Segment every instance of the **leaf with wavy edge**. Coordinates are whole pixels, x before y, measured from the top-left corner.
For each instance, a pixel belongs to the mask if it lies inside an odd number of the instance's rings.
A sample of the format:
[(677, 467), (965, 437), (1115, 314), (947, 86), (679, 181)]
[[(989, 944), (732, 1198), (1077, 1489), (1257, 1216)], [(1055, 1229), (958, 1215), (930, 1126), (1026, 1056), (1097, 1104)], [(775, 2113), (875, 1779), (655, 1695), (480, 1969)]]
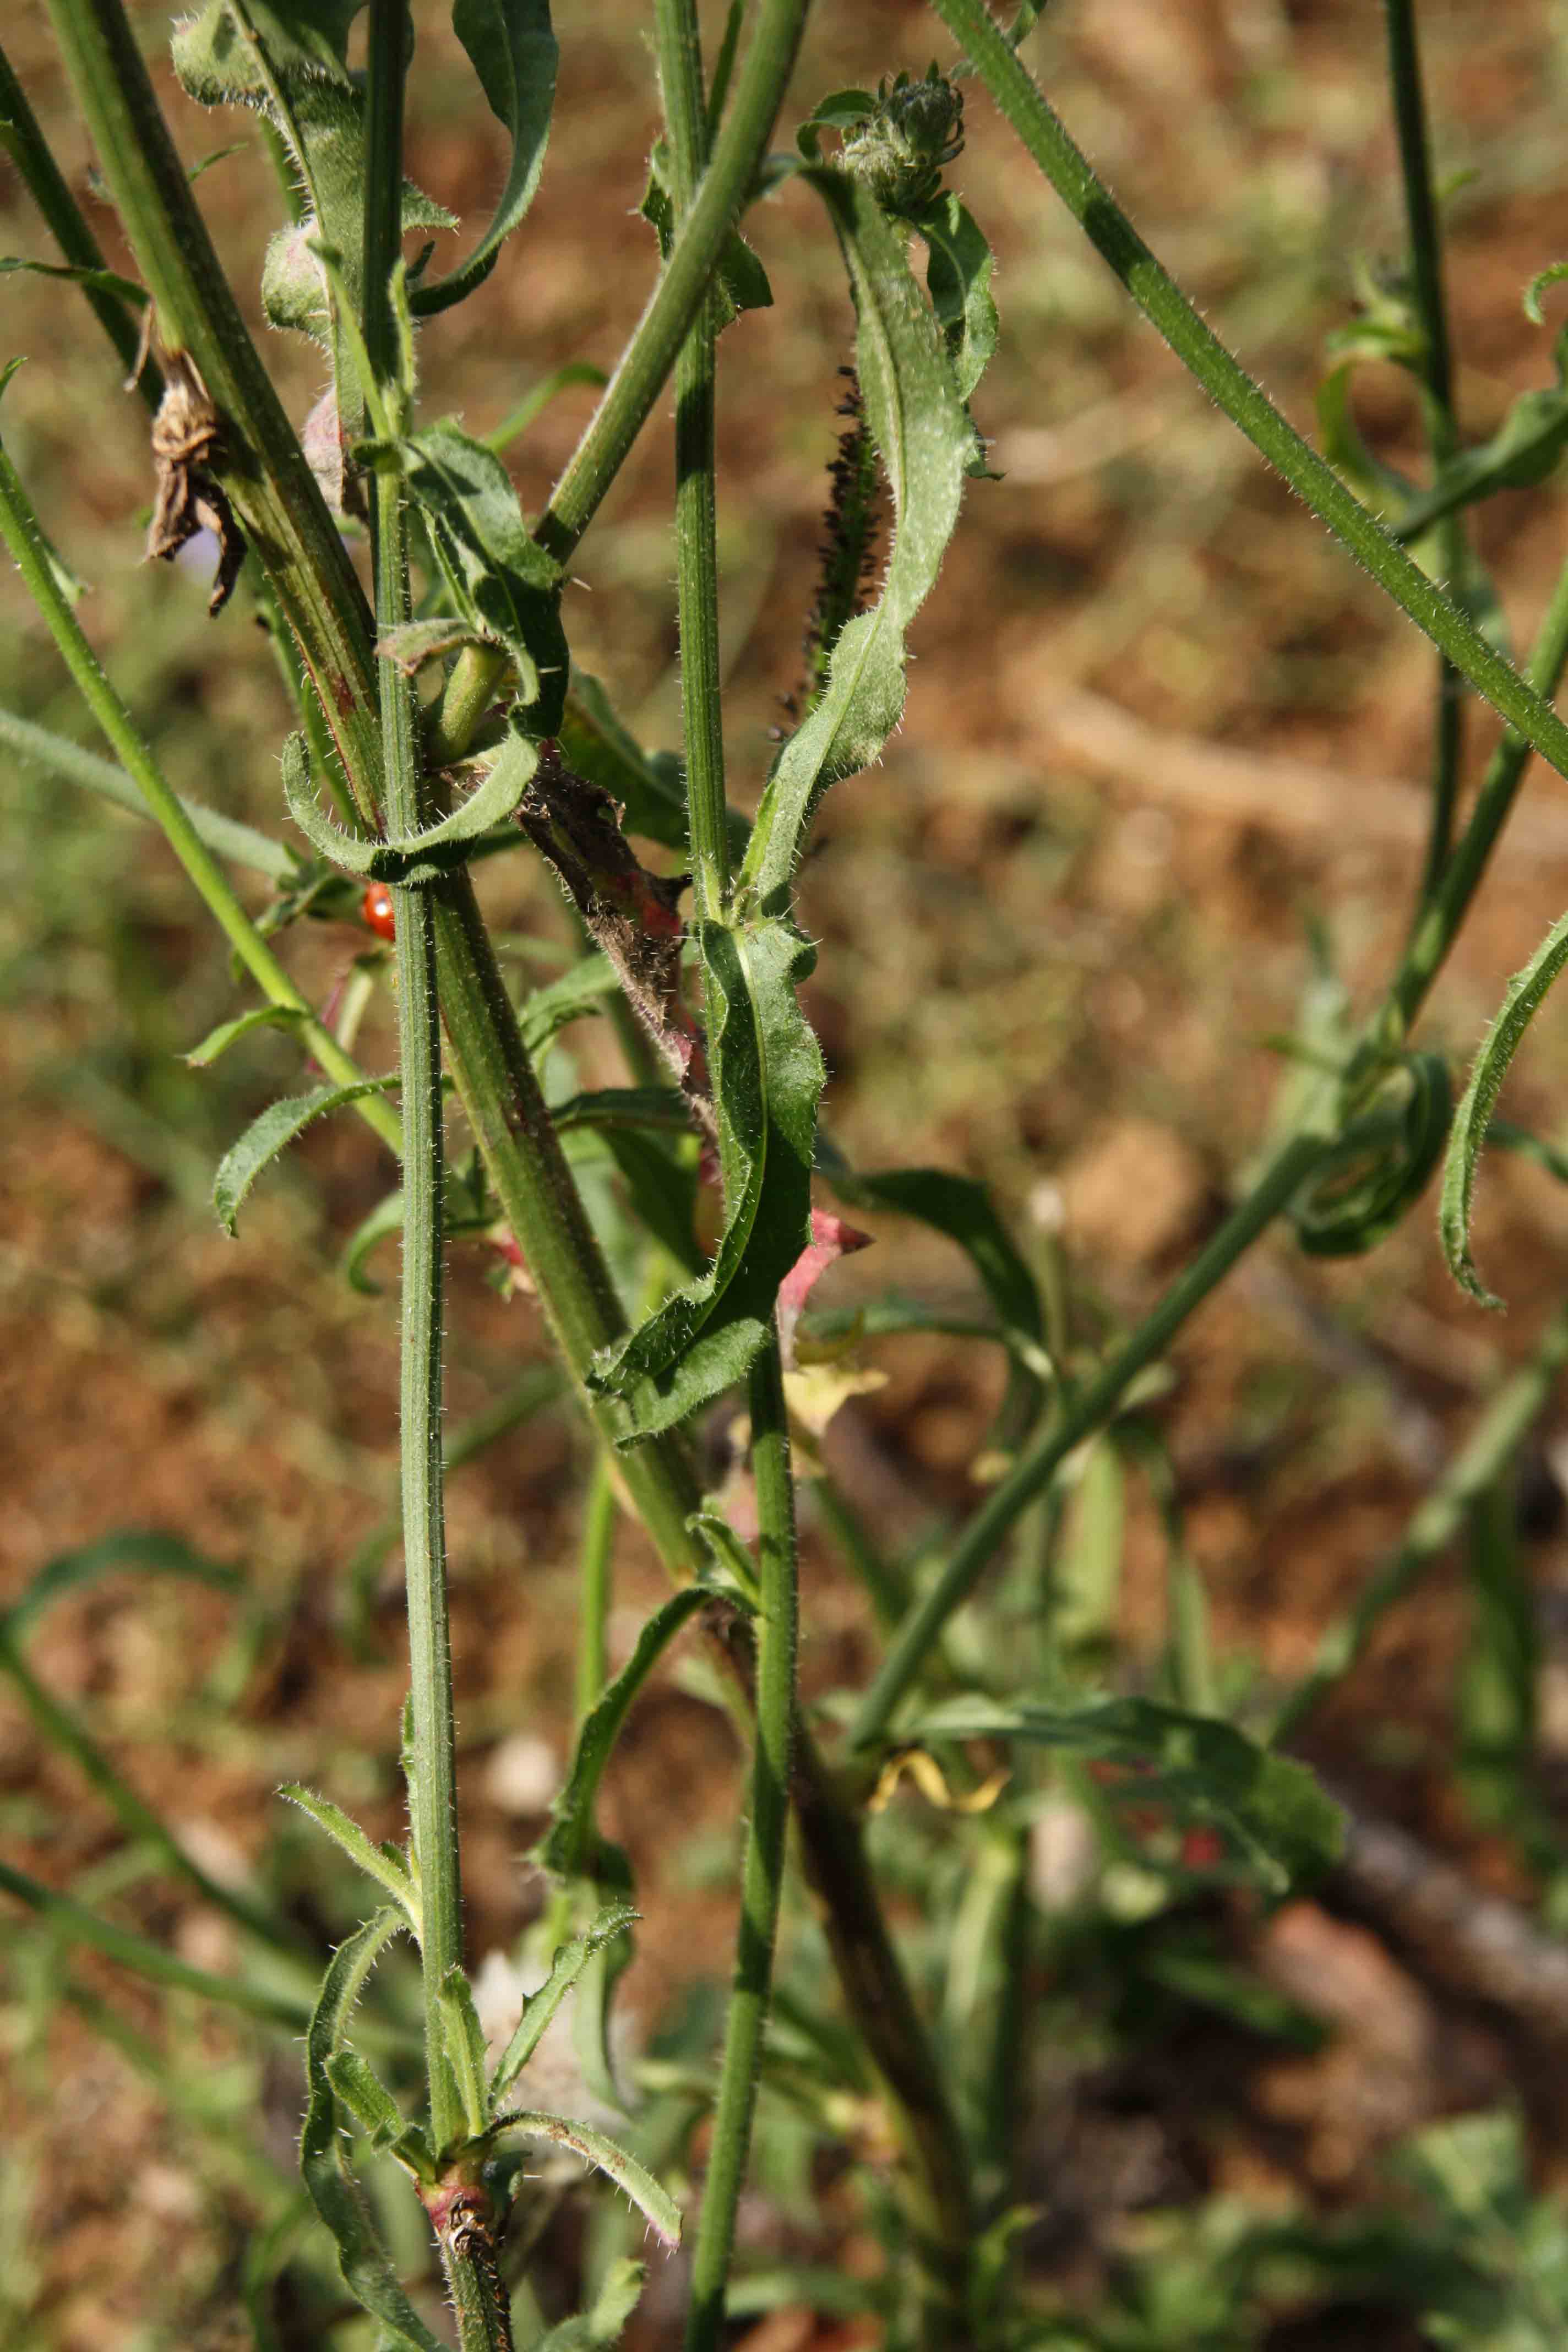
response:
[(314, 2208), (335, 2242), (343, 2279), (354, 2299), (381, 2324), (386, 2340), (408, 2352), (446, 2352), (421, 2320), (398, 2282), (374, 2226), (364, 2193), (348, 2168), (330, 2065), (342, 2048), (349, 2017), (383, 1948), (408, 1922), (400, 1911), (384, 1908), (340, 1946), (326, 1972), (305, 2042), (310, 2098), (300, 2144), (300, 2172)]
[(366, 1097), (396, 1086), (396, 1078), (379, 1078), (320, 1088), (306, 1096), (282, 1098), (268, 1106), (248, 1127), (221, 1161), (214, 1180), (213, 1206), (219, 1222), (231, 1235), (235, 1234), (238, 1207), (260, 1171), (312, 1121)]
[(308, 749), (302, 733), (289, 737), (282, 756), (282, 780), (289, 814), (316, 852), (342, 870), (362, 878), (411, 886), (431, 881), (466, 862), (478, 837), (511, 814), (525, 793), (539, 762), (536, 746), (516, 734), (508, 734), (496, 761), (475, 791), (451, 814), (416, 834), (375, 840), (349, 835), (325, 816), (318, 804), (310, 775)]
[(714, 1260), (702, 1276), (675, 1293), (626, 1339), (595, 1360), (589, 1384), (623, 1406), (619, 1443), (631, 1443), (671, 1426), (743, 1376), (771, 1332), (779, 1286), (809, 1242), (810, 1183), (817, 1100), (824, 1080), (820, 1048), (796, 1002), (795, 986), (815, 961), (815, 949), (788, 923), (771, 920), (741, 927), (708, 920), (695, 928), (707, 988), (709, 1036), (728, 1204), (727, 1220)]
[(815, 807), (828, 786), (874, 762), (900, 716), (905, 697), (906, 631), (934, 583), (958, 512), (975, 441), (938, 322), (912, 278), (900, 238), (867, 192), (840, 173), (815, 165), (801, 172), (828, 206), (848, 269), (858, 314), (857, 364), (867, 421), (882, 461), (895, 514), (895, 536), (880, 599), (873, 609), (850, 620), (835, 646), (824, 694), (778, 754), (754, 825), (742, 875), (771, 912), (787, 903), (789, 886)]

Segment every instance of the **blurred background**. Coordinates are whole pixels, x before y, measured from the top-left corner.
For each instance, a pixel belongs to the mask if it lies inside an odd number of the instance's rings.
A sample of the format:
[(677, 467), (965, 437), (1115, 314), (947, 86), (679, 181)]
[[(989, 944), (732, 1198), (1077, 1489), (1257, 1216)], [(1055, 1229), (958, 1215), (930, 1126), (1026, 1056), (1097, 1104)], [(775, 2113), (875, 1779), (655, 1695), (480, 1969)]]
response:
[[(1394, 960), (1421, 860), (1435, 656), (1268, 474), (1131, 309), (979, 91), (952, 180), (994, 242), (1003, 345), (975, 404), (1001, 480), (974, 483), (938, 592), (916, 626), (906, 722), (876, 770), (827, 804), (801, 899), (821, 952), (808, 1003), (831, 1070), (825, 1123), (859, 1167), (929, 1162), (987, 1180), (1026, 1253), (1058, 1246), (1090, 1327), (1138, 1317), (1208, 1230), (1257, 1149), (1285, 1068), (1267, 1040), (1292, 1027), (1321, 957), (1363, 1006)], [(395, 1477), (396, 1334), (391, 1290), (366, 1297), (342, 1280), (346, 1241), (391, 1173), (351, 1120), (315, 1130), (264, 1177), (228, 1240), (208, 1208), (212, 1168), (249, 1117), (298, 1079), (287, 1042), (266, 1034), (194, 1071), (180, 1057), (239, 1002), (226, 959), (159, 841), (134, 822), (9, 759), (0, 767), (0, 1576), (17, 1595), (41, 1564), (122, 1530), (155, 1531), (240, 1572), (237, 1593), (125, 1569), (61, 1601), (28, 1654), (219, 1874), (249, 1864), (291, 1889), (298, 1916), (339, 1935), (358, 1899), (303, 1823), (280, 1817), (279, 1781), (328, 1790), (380, 1835), (400, 1831), (398, 1556), (383, 1527)], [(1373, 1258), (1326, 1265), (1302, 1257), (1283, 1231), (1182, 1336), (1160, 1412), (1223, 1660), (1241, 1687), (1300, 1674), (1561, 1293), (1568, 1196), (1539, 1168), (1494, 1154), (1480, 1183), (1478, 1251), (1506, 1319), (1464, 1304), (1447, 1281), (1426, 1203)], [(1429, 1979), (1396, 1940), (1342, 1916), (1330, 1895), (1225, 1930), (1281, 2000), (1303, 2001), (1336, 2029), (1312, 2052), (1179, 2008), (1140, 2042), (1110, 1994), (1039, 2092), (1039, 2200), (1072, 2223), (1038, 2270), (1091, 2301), (1143, 2213), (1221, 2194), (1352, 2211), (1376, 2193), (1385, 2150), (1417, 2126), (1458, 2110), (1523, 2098), (1549, 2183), (1568, 2158), (1555, 2059), (1504, 2018)], [(1027, 53), (1080, 143), (1219, 332), (1305, 433), (1327, 335), (1352, 317), (1357, 257), (1397, 261), (1404, 245), (1379, 14), (1363, 0), (1054, 0)], [(257, 2222), (242, 2171), (182, 2121), (133, 2038), (167, 2028), (163, 2006), (124, 1975), (85, 1958), (64, 1978), (32, 1932), (16, 1927), (1, 2017), (13, 2091), (10, 2185), (0, 2199), (0, 2310), (7, 2340), (50, 2352), (242, 2343), (236, 2272)], [(206, 620), (207, 577), (183, 565), (143, 567), (147, 422), (74, 289), (13, 275), (0, 289), (0, 359), (26, 354), (5, 400), (5, 439), (65, 559), (91, 584), (80, 612), (121, 689), (177, 784), (253, 824), (281, 830), (278, 756), (288, 710), (244, 593)], [(455, 1477), (450, 1489), (470, 1953), (516, 1941), (542, 1895), (523, 1858), (556, 1784), (568, 1738), (575, 1549), (586, 1451), (565, 1406), (548, 1403)], [(787, 189), (752, 216), (775, 306), (735, 324), (721, 346), (721, 543), (733, 796), (750, 806), (795, 683), (852, 319), (836, 254), (808, 193)], [(651, 55), (619, 0), (557, 8), (562, 77), (545, 180), (527, 226), (480, 295), (422, 338), (423, 400), (492, 430), (534, 382), (564, 362), (610, 365), (644, 302), (655, 245), (636, 215), (658, 118)], [(1438, 181), (1452, 184), (1448, 277), (1466, 436), (1478, 439), (1529, 385), (1552, 382), (1551, 331), (1523, 315), (1528, 281), (1563, 254), (1568, 13), (1550, 0), (1421, 8)], [(1357, 1802), (1422, 1841), (1477, 1891), (1552, 1915), (1557, 1874), (1468, 1802), (1454, 1769), (1454, 1692), (1470, 1620), (1450, 1566), (1388, 1619), (1306, 1749)], [(727, 1716), (668, 1675), (641, 1706), (606, 1790), (605, 1826), (633, 1853), (646, 1916), (629, 2005), (646, 2021), (689, 1993), (696, 1961), (722, 1981), (734, 1914), (730, 1886), (741, 1754)], [(1000, 1389), (991, 1351), (909, 1336), (871, 1350), (886, 1382), (840, 1412), (824, 1444), (841, 1488), (890, 1549), (939, 1536), (973, 1493)], [(575, 558), (569, 632), (648, 746), (679, 742), (667, 402)], [(109, 1812), (0, 1693), (5, 1850), (18, 1863), (206, 1967), (232, 1958), (230, 1931), (129, 1848)], [(1538, 765), (1425, 1025), (1460, 1063), (1568, 892), (1568, 787)], [(504, 163), (445, 12), (417, 0), (410, 174), (458, 213), (485, 217)], [(277, 216), (269, 169), (252, 122), (202, 115), (163, 66), (166, 12), (132, 7), (248, 316)], [(1568, 1555), (1557, 1533), (1568, 1426), (1549, 1412), (1519, 1489), (1539, 1652), (1536, 1759), (1546, 1817), (1568, 1756)], [(952, 44), (929, 11), (896, 0), (819, 0), (778, 140), (825, 92), (920, 70)], [(527, 1297), (496, 1296), (479, 1251), (453, 1256), (448, 1393), (456, 1424), (546, 1360)], [(1564, 508), (1555, 491), (1505, 494), (1479, 514), (1478, 543), (1526, 645), (1562, 559)], [(298, 2053), (178, 2011), (184, 2058), (196, 2056), (242, 2119), (258, 2101), (272, 2160), (289, 2163)], [(863, 1595), (808, 1507), (804, 1672), (809, 1690), (857, 1683), (874, 1654)], [(918, 1228), (867, 1213), (877, 1245), (828, 1276), (824, 1303), (892, 1286), (960, 1312), (975, 1304), (966, 1263)], [(0, 582), (0, 698), (14, 710), (99, 748), (14, 578)], [(112, 261), (122, 263), (41, 13), (15, 16), (6, 47)], [(1109, 1620), (1122, 1664), (1161, 1638), (1163, 1553), (1157, 1512), (1130, 1486), (1116, 1544)], [(571, 952), (559, 892), (527, 853), (490, 864), (481, 890), (523, 954)], [(1357, 417), (1378, 454), (1418, 475), (1425, 462), (1409, 378), (1377, 367), (1356, 375)], [(1533, 1028), (1509, 1097), (1510, 1114), (1558, 1134), (1568, 1076), (1555, 1006)], [(542, 505), (594, 395), (560, 396), (509, 454), (529, 509)], [(372, 942), (350, 925), (300, 923), (283, 951), (322, 1000)], [(617, 1547), (615, 1638), (624, 1647), (660, 1581), (635, 1529)], [(0, 243), (7, 253), (53, 257), (16, 176), (0, 163)], [(268, 335), (276, 379), (301, 420), (321, 385), (314, 348)], [(868, 2340), (825, 2323), (757, 2323), (757, 2352)], [(1266, 2339), (1397, 2347), (1418, 2339), (1396, 2318)], [(615, 1070), (607, 1027), (574, 1034), (590, 1080)], [(384, 1067), (393, 1050), (385, 1006), (371, 1013), (363, 1056)], [(1467, 717), (1467, 778), (1497, 729)]]

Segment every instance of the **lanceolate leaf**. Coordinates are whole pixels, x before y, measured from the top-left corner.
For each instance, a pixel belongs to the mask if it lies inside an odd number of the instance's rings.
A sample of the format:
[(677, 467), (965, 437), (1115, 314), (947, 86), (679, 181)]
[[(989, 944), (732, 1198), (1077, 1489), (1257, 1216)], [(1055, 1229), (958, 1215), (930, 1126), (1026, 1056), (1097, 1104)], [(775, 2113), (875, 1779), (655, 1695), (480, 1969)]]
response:
[(544, 2113), (521, 2110), (499, 2120), (495, 2133), (510, 2132), (566, 2147), (607, 2175), (636, 2205), (666, 2244), (679, 2244), (682, 2221), (679, 2208), (645, 2167), (607, 2137), (585, 2124)]
[(521, 2016), (495, 2070), (489, 2088), (491, 2107), (495, 2107), (527, 2065), (541, 2040), (590, 1960), (636, 1922), (639, 1916), (631, 1905), (617, 1903), (605, 1906), (585, 1932), (556, 1950), (549, 1978), (525, 2002)]
[(237, 1570), (206, 1559), (173, 1536), (159, 1530), (123, 1529), (110, 1532), (85, 1546), (54, 1556), (39, 1569), (12, 1605), (0, 1615), (0, 1627), (9, 1638), (16, 1641), (56, 1600), (101, 1577), (125, 1571), (167, 1573), (196, 1580), (222, 1592), (242, 1592), (246, 1580)]
[(453, 0), (452, 26), (473, 64), (490, 110), (506, 130), (512, 142), (510, 167), (490, 225), (473, 252), (451, 274), (432, 284), (411, 289), (411, 305), (416, 316), (444, 310), (473, 291), (492, 270), (504, 237), (521, 223), (534, 197), (542, 166), (555, 89), (559, 48), (552, 30), (549, 0)]
[(969, 211), (953, 193), (944, 192), (908, 216), (928, 247), (927, 283), (935, 314), (943, 331), (960, 398), (968, 403), (995, 351), (999, 327), (996, 305), (990, 288), (994, 261), (988, 243)]
[(1211, 1822), (1233, 1840), (1267, 1886), (1280, 1894), (1300, 1874), (1328, 1865), (1339, 1853), (1342, 1832), (1342, 1815), (1304, 1766), (1258, 1745), (1227, 1723), (1142, 1698), (1109, 1698), (1077, 1708), (998, 1701), (976, 1694), (942, 1702), (913, 1724), (903, 1736), (923, 1741), (968, 1738), (1020, 1739), (1058, 1748), (1091, 1759), (1127, 1766), (1136, 1776), (1137, 1798), (1167, 1805), (1178, 1816)]
[(371, 1078), (350, 1085), (325, 1087), (302, 1097), (279, 1099), (259, 1114), (221, 1161), (214, 1181), (214, 1209), (221, 1224), (233, 1235), (241, 1202), (258, 1173), (313, 1120), (384, 1089), (395, 1081)]
[(773, 919), (739, 929), (713, 920), (697, 927), (707, 986), (710, 1058), (715, 1073), (721, 1149), (729, 1206), (727, 1221), (713, 1264), (700, 1279), (679, 1291), (620, 1346), (599, 1359), (590, 1379), (595, 1387), (622, 1401), (622, 1443), (651, 1435), (674, 1424), (744, 1375), (771, 1329), (778, 1287), (809, 1241), (810, 1183), (816, 1100), (824, 1079), (819, 1048), (795, 1001), (795, 981), (809, 970), (815, 952), (789, 924)]
[(1506, 1073), (1525, 1032), (1568, 958), (1568, 914), (1554, 925), (1530, 964), (1511, 977), (1500, 1007), (1481, 1046), (1450, 1132), (1440, 1203), (1440, 1233), (1449, 1268), (1458, 1284), (1482, 1305), (1496, 1307), (1503, 1303), (1482, 1284), (1470, 1255), (1469, 1229), (1476, 1171), (1489, 1124)]
[(823, 696), (780, 752), (756, 821), (742, 872), (771, 912), (786, 903), (790, 882), (815, 806), (828, 786), (873, 762), (901, 714), (905, 692), (905, 631), (933, 584), (959, 509), (974, 440), (938, 324), (910, 274), (900, 238), (865, 190), (837, 172), (813, 166), (803, 173), (828, 206), (848, 268), (858, 314), (857, 365), (866, 414), (888, 479), (897, 527), (881, 599), (872, 610), (851, 620), (838, 638)]
[(529, 733), (540, 737), (558, 735), (564, 708), (570, 657), (558, 613), (562, 570), (531, 539), (506, 467), (493, 451), (447, 417), (399, 445), (409, 491), (422, 511), (429, 539), (458, 614), (475, 630), (504, 646), (516, 664), (519, 701), (526, 708)]
[(478, 2137), (489, 2122), (489, 2111), (486, 2088), (486, 2046), (470, 1985), (461, 1967), (456, 1963), (444, 1975), (437, 1990), (437, 2002), (447, 2060), (458, 2090), (470, 2135)]
[(347, 1855), (352, 1862), (392, 1895), (403, 1916), (404, 1921), (417, 1937), (420, 1927), (419, 1896), (405, 1859), (374, 1843), (359, 1824), (332, 1802), (299, 1784), (287, 1784), (278, 1793), (301, 1809)]
[(384, 1947), (407, 1924), (402, 1913), (388, 1908), (378, 1914), (339, 1948), (326, 1973), (306, 2041), (309, 2104), (300, 2139), (300, 2169), (310, 2200), (336, 2242), (343, 2279), (359, 2304), (380, 2323), (385, 2342), (417, 2352), (445, 2352), (420, 2319), (397, 2280), (375, 2231), (363, 2192), (348, 2168), (329, 2063), (342, 2048), (350, 2015)]
[(554, 1877), (568, 1881), (589, 1873), (597, 1839), (593, 1815), (599, 1782), (630, 1706), (669, 1643), (710, 1596), (700, 1586), (687, 1586), (666, 1601), (645, 1623), (631, 1657), (605, 1689), (583, 1723), (570, 1772), (552, 1809), (552, 1825), (535, 1853), (539, 1864)]
[(612, 2265), (592, 2309), (559, 2323), (536, 2343), (532, 2352), (607, 2352), (619, 2342), (641, 2293), (647, 2274), (643, 2263), (624, 2258)]
[(916, 1168), (868, 1173), (850, 1171), (827, 1160), (823, 1172), (836, 1195), (853, 1206), (884, 1209), (910, 1217), (952, 1239), (969, 1257), (1005, 1327), (1039, 1347), (1045, 1335), (1043, 1311), (1034, 1275), (1010, 1236), (984, 1184), (942, 1170)]
[(184, 1057), (192, 1067), (208, 1067), (237, 1041), (260, 1028), (291, 1026), (308, 1016), (300, 1007), (269, 1004), (256, 1008), (218, 1025)]

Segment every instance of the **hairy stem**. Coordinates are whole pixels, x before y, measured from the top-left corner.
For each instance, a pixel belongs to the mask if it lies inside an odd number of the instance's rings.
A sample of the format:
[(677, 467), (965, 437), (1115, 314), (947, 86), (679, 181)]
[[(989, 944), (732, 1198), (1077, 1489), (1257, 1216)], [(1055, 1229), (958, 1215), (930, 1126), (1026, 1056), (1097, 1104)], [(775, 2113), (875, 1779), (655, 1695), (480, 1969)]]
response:
[[(1394, 107), (1410, 248), (1412, 294), (1423, 333), (1426, 432), (1437, 482), (1458, 448), (1442, 265), (1440, 228), (1431, 180), (1430, 155), (1413, 0), (1385, 0), (1389, 80)], [(1428, 845), (1417, 898), (1417, 913), (1430, 902), (1451, 845), (1463, 736), (1463, 690), (1459, 675), (1446, 654), (1438, 655), (1431, 814)], [(1442, 576), (1448, 583), (1459, 577), (1466, 564), (1467, 544), (1464, 524), (1457, 512), (1438, 525)]]
[[(409, 1804), (421, 1887), (421, 1960), (432, 2130), (437, 2149), (453, 2146), (465, 2129), (463, 2103), (447, 2053), (439, 1995), (445, 1978), (462, 1959), (461, 1903), (440, 1424), (442, 1396), (444, 1143), (434, 924), (428, 891), (402, 885), (395, 889), (398, 1024), (405, 1131), (403, 1222), (400, 1467), (412, 1701)], [(364, 341), (373, 377), (389, 400), (396, 397), (397, 333), (389, 285), (401, 244), (402, 121), (409, 28), (405, 0), (370, 0), (366, 174), (364, 191)], [(388, 823), (399, 834), (416, 833), (425, 816), (412, 687), (396, 661), (379, 663), (382, 757)], [(373, 562), (377, 627), (383, 634), (406, 622), (410, 612), (402, 480), (391, 468), (377, 468), (373, 484)]]

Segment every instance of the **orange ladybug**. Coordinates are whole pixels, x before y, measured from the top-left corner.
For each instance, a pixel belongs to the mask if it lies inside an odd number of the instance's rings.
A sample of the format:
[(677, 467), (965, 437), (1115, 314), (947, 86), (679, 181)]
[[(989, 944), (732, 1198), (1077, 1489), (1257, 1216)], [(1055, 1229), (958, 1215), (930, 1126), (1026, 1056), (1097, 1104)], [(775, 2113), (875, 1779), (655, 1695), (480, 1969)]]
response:
[(365, 890), (362, 903), (362, 918), (367, 927), (379, 937), (389, 941), (395, 938), (395, 925), (393, 897), (389, 887), (384, 883), (374, 882)]

